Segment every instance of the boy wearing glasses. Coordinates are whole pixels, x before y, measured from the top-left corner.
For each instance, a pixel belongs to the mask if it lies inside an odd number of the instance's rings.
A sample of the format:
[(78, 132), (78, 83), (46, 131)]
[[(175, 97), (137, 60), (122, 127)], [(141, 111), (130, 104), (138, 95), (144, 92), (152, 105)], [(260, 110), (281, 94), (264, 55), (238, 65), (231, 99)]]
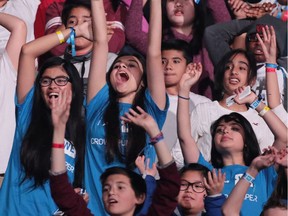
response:
[[(221, 215), (221, 207), (227, 198), (221, 193), (223, 188), (225, 177), (222, 173), (212, 173), (204, 166), (200, 164), (194, 163), (190, 163), (183, 167), (180, 171), (181, 180), (180, 185), (180, 191), (177, 198), (178, 204), (178, 208), (174, 212), (173, 216), (197, 216), (202, 215), (203, 212), (206, 212), (206, 216), (212, 215), (216, 216)], [(219, 182), (218, 187), (211, 182), (212, 178), (214, 182)]]

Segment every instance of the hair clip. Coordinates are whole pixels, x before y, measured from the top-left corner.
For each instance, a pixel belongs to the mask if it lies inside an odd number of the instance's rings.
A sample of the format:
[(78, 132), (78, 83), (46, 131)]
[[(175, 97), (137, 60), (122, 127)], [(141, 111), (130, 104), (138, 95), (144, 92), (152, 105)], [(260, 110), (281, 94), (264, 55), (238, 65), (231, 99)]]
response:
[(197, 4), (199, 4), (200, 0), (195, 0), (193, 1)]

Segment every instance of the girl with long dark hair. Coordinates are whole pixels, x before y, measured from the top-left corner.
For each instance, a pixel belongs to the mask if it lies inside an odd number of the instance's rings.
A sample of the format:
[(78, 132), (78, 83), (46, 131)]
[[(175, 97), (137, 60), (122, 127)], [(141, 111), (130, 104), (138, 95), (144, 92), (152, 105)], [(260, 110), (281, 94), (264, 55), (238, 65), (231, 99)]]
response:
[[(52, 215), (59, 214), (60, 211), (54, 202), (51, 196), (49, 184), (49, 175), (51, 151), (51, 146), (53, 135), (53, 127), (51, 117), (51, 108), (53, 103), (59, 99), (59, 95), (64, 91), (69, 92), (72, 96), (70, 114), (65, 132), (65, 145), (61, 147), (65, 148), (66, 165), (69, 172), (69, 178), (75, 187), (82, 187), (83, 172), (84, 166), (83, 159), (84, 155), (85, 127), (81, 118), (82, 96), (81, 82), (76, 68), (69, 62), (58, 57), (51, 58), (45, 62), (38, 72), (35, 69), (35, 59), (40, 55), (46, 52), (53, 47), (65, 41), (70, 35), (70, 29), (66, 29), (37, 39), (23, 46), (20, 56), (19, 65), (16, 94), (17, 118), (17, 123), (12, 152), (10, 158), (5, 178), (0, 193), (0, 198), (1, 202), (0, 211), (0, 215)], [(89, 38), (88, 28), (89, 24), (85, 23), (74, 28), (78, 37), (85, 36)], [(59, 148), (58, 144), (52, 144)]]
[(131, 169), (135, 168), (134, 162), (138, 155), (144, 153), (146, 158), (150, 158), (151, 163), (155, 161), (155, 153), (153, 148), (146, 138), (145, 130), (141, 127), (124, 122), (119, 118), (131, 108), (141, 107), (153, 117), (161, 128), (164, 122), (167, 110), (167, 106), (164, 82), (164, 77), (162, 72), (161, 57), (161, 34), (158, 30), (161, 26), (161, 2), (152, 0), (152, 6), (153, 16), (151, 16), (147, 62), (147, 71), (146, 68), (145, 59), (138, 54), (132, 53), (119, 54), (106, 75), (106, 70), (107, 54), (108, 50), (105, 19), (100, 15), (104, 12), (93, 6), (96, 1), (92, 1), (92, 10), (98, 10), (92, 13), (98, 15), (92, 19), (99, 25), (93, 25), (94, 41), (94, 45), (88, 83), (87, 101), (86, 110), (87, 134), (85, 165), (85, 182), (86, 188), (90, 196), (90, 201), (88, 205), (93, 214), (98, 214), (105, 215), (105, 211), (101, 199), (102, 189), (99, 183), (99, 177), (104, 170), (112, 166), (123, 166)]

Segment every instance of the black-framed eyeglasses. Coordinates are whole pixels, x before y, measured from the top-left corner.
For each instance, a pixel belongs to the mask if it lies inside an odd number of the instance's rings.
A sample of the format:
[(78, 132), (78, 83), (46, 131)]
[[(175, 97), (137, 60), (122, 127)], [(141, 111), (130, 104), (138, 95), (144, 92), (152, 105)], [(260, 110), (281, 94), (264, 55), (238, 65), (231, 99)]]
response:
[[(257, 38), (256, 34), (251, 34), (247, 36), (249, 42), (258, 42), (258, 38)], [(264, 37), (262, 34), (259, 34), (260, 37), (263, 41)]]
[(183, 191), (188, 190), (189, 188), (189, 186), (191, 186), (193, 191), (197, 193), (201, 193), (205, 191), (205, 187), (202, 182), (199, 181), (195, 182), (192, 183), (185, 180), (181, 180), (180, 186), (180, 190)]
[(70, 78), (66, 76), (57, 76), (59, 77), (52, 78), (48, 77), (44, 77), (40, 78), (40, 81), (39, 82), (42, 87), (46, 87), (50, 85), (51, 85), (51, 84), (53, 80), (55, 84), (59, 86), (63, 86), (67, 85), (68, 82), (70, 82)]

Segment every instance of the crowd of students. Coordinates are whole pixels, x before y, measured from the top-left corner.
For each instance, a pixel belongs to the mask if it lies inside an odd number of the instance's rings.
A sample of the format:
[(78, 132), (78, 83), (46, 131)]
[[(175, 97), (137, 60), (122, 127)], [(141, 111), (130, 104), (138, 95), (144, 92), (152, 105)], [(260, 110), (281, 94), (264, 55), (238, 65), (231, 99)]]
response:
[(211, 215), (287, 215), (287, 206), (288, 143), (287, 86), (287, 6), (287, 1), (201, 0), (134, 0), (130, 1), (94, 0), (65, 0), (51, 1), (1, 0), (0, 5), (0, 80), (1, 84), (0, 103), (0, 204), (0, 215), (154, 215), (188, 216)]

